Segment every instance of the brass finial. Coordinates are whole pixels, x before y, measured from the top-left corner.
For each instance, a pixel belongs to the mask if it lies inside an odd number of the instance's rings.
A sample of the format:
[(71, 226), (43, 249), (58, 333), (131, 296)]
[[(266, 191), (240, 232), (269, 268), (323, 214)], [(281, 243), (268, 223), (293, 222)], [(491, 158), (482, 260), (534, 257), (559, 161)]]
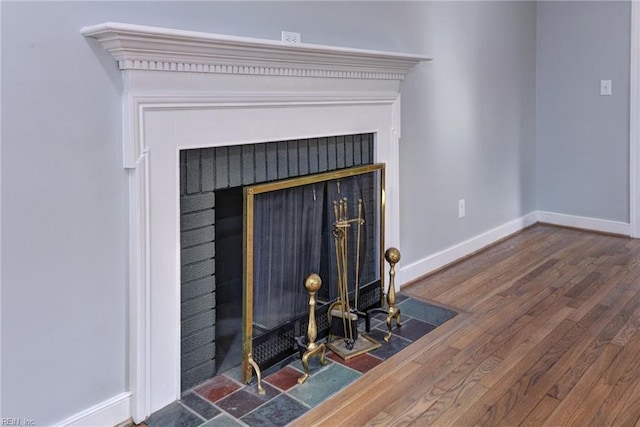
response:
[(396, 264), (400, 261), (401, 257), (401, 253), (400, 252), (397, 248), (391, 247), (385, 251), (385, 258), (387, 262), (391, 265), (395, 265)]
[(306, 289), (309, 293), (315, 293), (321, 288), (322, 282), (322, 281), (319, 275), (315, 273), (311, 273), (305, 278), (304, 285)]

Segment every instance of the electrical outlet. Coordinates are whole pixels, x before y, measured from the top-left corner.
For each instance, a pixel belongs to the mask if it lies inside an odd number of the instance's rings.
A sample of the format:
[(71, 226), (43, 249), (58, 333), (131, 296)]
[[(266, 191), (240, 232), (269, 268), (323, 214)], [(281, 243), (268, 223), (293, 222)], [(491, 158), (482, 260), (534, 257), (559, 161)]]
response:
[(603, 96), (608, 96), (612, 95), (612, 81), (610, 80), (601, 80), (600, 83), (600, 95)]
[(282, 39), (281, 40), (286, 43), (297, 44), (301, 43), (301, 33), (286, 31), (281, 31), (281, 35)]
[(462, 218), (465, 217), (466, 213), (465, 201), (464, 199), (460, 199), (458, 203), (458, 218)]

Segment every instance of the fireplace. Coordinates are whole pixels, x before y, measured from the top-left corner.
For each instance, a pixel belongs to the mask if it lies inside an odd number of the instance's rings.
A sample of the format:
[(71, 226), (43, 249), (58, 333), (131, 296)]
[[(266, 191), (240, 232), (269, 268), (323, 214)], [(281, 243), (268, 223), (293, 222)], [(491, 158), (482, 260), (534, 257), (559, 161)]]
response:
[(399, 248), (399, 176), (398, 156), (400, 133), (400, 82), (413, 66), (429, 58), (417, 55), (303, 44), (291, 45), (274, 41), (118, 23), (105, 23), (83, 28), (81, 32), (96, 48), (96, 55), (101, 56), (100, 45), (114, 57), (123, 76), (123, 164), (129, 174), (129, 383), (132, 393), (132, 415), (135, 422), (143, 421), (149, 414), (179, 398), (181, 390), (180, 201), (180, 152), (193, 149), (211, 149), (281, 141), (301, 140), (338, 135), (372, 134), (374, 139), (373, 160), (386, 165), (385, 200), (385, 243)]
[[(278, 300), (280, 293), (255, 291), (257, 302), (269, 300), (271, 304), (256, 304), (256, 308), (265, 307), (256, 316), (256, 330), (251, 341), (256, 362), (263, 370), (296, 353), (295, 337), (305, 334), (308, 311), (308, 296), (302, 285), (302, 278), (310, 272), (318, 272), (325, 282), (319, 294), (320, 311), (326, 314), (328, 303), (336, 299), (335, 282), (336, 270), (331, 239), (331, 200), (348, 196), (353, 200), (364, 199), (362, 211), (367, 220), (363, 226), (360, 240), (362, 248), (358, 279), (363, 286), (358, 306), (363, 310), (377, 306), (382, 296), (380, 264), (382, 247), (379, 215), (381, 200), (379, 180), (375, 186), (373, 172), (381, 171), (380, 166), (373, 166), (374, 135), (368, 133), (234, 146), (185, 150), (180, 152), (181, 330), (181, 387), (183, 391), (241, 363), (247, 356), (242, 353), (243, 315), (243, 248), (248, 248), (243, 242), (243, 189), (256, 184), (267, 183), (276, 188), (302, 177), (307, 181), (330, 171), (340, 179), (311, 184), (310, 204), (314, 209), (314, 231), (298, 230), (280, 244), (282, 251), (304, 252), (303, 238), (308, 236), (315, 244), (308, 255), (318, 262), (306, 266), (307, 270), (286, 271), (286, 276), (283, 268), (271, 268), (267, 262), (282, 263), (290, 261), (286, 252), (264, 255), (279, 236), (288, 231), (287, 220), (295, 222), (298, 207), (294, 200), (288, 199), (289, 213), (285, 208), (279, 218), (272, 218), (274, 230), (266, 229), (258, 230), (261, 220), (249, 231), (258, 246), (261, 234), (267, 234), (264, 245), (255, 249), (246, 261), (253, 267), (255, 257), (262, 266), (254, 275), (258, 278), (269, 274), (276, 283), (285, 283), (290, 288), (286, 296), (295, 296), (294, 300)], [(282, 208), (277, 195), (283, 191), (270, 191), (267, 207), (261, 210), (268, 212)], [(327, 336), (328, 322), (322, 318), (319, 338)], [(368, 174), (353, 174), (366, 165), (373, 171)], [(357, 180), (357, 194), (349, 192), (350, 182)], [(283, 313), (275, 319), (266, 319), (275, 313)], [(244, 324), (244, 333), (252, 327)], [(298, 279), (288, 279), (290, 274)], [(286, 311), (292, 307), (291, 315)]]

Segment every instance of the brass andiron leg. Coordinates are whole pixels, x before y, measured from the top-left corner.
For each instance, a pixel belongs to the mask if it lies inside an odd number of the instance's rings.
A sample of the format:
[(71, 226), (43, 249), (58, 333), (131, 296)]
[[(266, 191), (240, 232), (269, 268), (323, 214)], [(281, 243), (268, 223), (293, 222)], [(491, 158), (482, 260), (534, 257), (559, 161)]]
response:
[(261, 382), (261, 372), (259, 367), (252, 357), (252, 354), (248, 354), (248, 361), (249, 363), (253, 368), (256, 374), (257, 380), (257, 385), (258, 393), (259, 395), (263, 395), (265, 394), (265, 390), (262, 385)]
[(315, 311), (316, 301), (315, 294), (320, 289), (322, 282), (320, 277), (314, 273), (310, 273), (305, 279), (304, 285), (309, 294), (309, 316), (307, 336), (308, 342), (306, 346), (307, 350), (302, 357), (302, 363), (305, 373), (297, 380), (298, 384), (303, 384), (309, 377), (309, 371), (308, 362), (310, 357), (317, 356), (319, 352), (321, 356), (320, 362), (323, 366), (327, 364), (325, 357), (326, 348), (324, 343), (316, 344), (315, 340), (317, 337), (317, 328), (315, 318)]
[(385, 257), (390, 266), (389, 278), (390, 277), (387, 295), (388, 313), (386, 320), (388, 331), (387, 335), (384, 338), (385, 342), (389, 342), (391, 337), (392, 325), (392, 320), (395, 318), (397, 326), (401, 326), (401, 322), (400, 318), (401, 314), (399, 308), (395, 307), (396, 296), (395, 287), (395, 265), (400, 261), (401, 255), (399, 250), (393, 247), (386, 250)]

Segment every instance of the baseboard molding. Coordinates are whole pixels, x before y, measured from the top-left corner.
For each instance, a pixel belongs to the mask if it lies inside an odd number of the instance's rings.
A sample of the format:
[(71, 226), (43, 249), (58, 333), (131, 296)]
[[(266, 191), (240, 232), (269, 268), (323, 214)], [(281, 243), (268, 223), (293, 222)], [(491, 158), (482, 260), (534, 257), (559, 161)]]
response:
[(475, 252), (525, 228), (538, 222), (593, 231), (627, 236), (631, 236), (631, 225), (628, 223), (585, 217), (540, 211), (536, 211), (515, 220), (511, 221), (479, 235), (399, 269), (397, 279), (401, 287)]
[(585, 217), (570, 215), (549, 212), (539, 211), (537, 213), (539, 222), (556, 225), (582, 229), (593, 231), (630, 236), (631, 234), (631, 225), (628, 223)]
[(398, 270), (398, 281), (401, 286), (407, 284), (475, 252), (506, 237), (538, 222), (538, 216), (536, 211), (511, 221), (460, 243), (403, 267)]
[(132, 396), (131, 392), (125, 392), (100, 403), (92, 407), (82, 411), (56, 424), (56, 426), (63, 427), (94, 427), (114, 426), (119, 424), (131, 417), (131, 402)]

